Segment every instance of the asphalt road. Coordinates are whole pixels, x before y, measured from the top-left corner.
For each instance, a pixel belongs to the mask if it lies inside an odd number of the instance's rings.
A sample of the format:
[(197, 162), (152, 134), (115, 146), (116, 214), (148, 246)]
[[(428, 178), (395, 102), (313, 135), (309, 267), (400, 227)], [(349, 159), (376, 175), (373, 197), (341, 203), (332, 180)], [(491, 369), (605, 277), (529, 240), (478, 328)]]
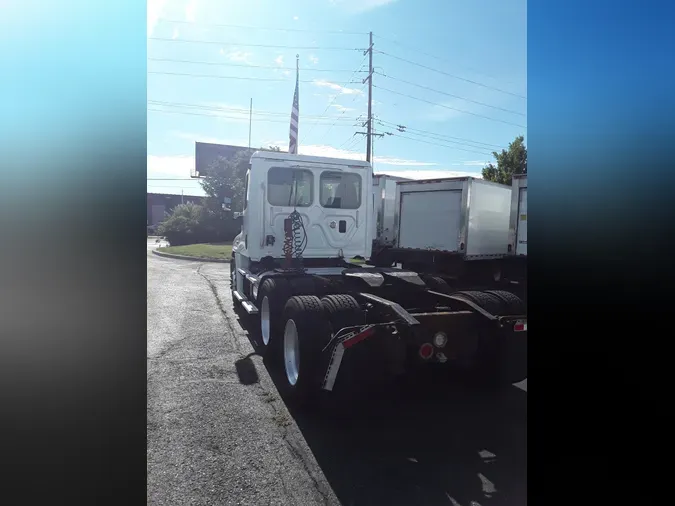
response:
[(256, 333), (249, 321), (232, 310), (227, 264), (200, 263), (162, 258), (151, 254), (148, 244), (148, 365), (147, 436), (148, 505), (321, 505), (325, 504), (364, 505), (526, 505), (526, 424), (527, 393), (518, 387), (492, 397), (454, 385), (440, 385), (426, 378), (410, 379), (391, 388), (362, 392), (353, 399), (341, 399), (321, 414), (307, 415), (290, 412), (276, 390), (279, 379), (254, 352)]

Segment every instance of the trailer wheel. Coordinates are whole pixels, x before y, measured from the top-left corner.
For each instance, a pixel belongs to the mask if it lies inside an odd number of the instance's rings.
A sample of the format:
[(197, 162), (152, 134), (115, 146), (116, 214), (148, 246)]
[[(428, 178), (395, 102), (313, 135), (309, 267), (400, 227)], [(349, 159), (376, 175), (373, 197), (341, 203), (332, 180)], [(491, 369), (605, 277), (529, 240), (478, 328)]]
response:
[(478, 305), (493, 315), (500, 315), (503, 311), (503, 302), (496, 296), (486, 292), (476, 291), (461, 291), (452, 294), (466, 299)]
[(261, 337), (262, 344), (260, 351), (264, 353), (271, 348), (273, 348), (280, 344), (281, 339), (276, 340), (275, 335), (279, 334), (283, 329), (283, 312), (284, 306), (290, 295), (290, 288), (286, 279), (282, 278), (265, 278), (258, 291), (258, 305), (260, 313)]
[(442, 278), (435, 276), (424, 277), (424, 281), (429, 289), (440, 293), (449, 294), (451, 290), (447, 282)]
[(363, 312), (355, 298), (350, 295), (344, 294), (335, 294), (326, 296), (321, 299), (322, 306), (327, 315), (333, 331), (337, 331), (344, 327), (356, 325), (364, 322), (364, 317)]
[(324, 371), (323, 365), (327, 365), (322, 356), (322, 349), (330, 339), (330, 329), (320, 299), (315, 296), (292, 296), (286, 304), (284, 311), (284, 329), (283, 352), (285, 375), (285, 390), (287, 401), (298, 407), (305, 407), (314, 402), (320, 390)]
[(526, 311), (526, 307), (523, 301), (516, 295), (510, 292), (502, 290), (491, 290), (486, 292), (496, 297), (501, 300), (503, 306), (507, 312), (503, 314), (515, 315), (524, 314)]

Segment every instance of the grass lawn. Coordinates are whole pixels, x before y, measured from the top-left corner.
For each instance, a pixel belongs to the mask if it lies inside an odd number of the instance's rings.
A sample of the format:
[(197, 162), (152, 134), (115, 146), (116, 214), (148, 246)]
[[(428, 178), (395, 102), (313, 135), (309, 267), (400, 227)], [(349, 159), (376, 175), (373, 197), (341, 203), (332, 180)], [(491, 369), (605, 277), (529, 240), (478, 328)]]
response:
[(197, 244), (182, 246), (178, 246), (159, 248), (159, 251), (179, 255), (189, 256), (197, 258), (222, 259), (230, 259), (231, 255), (232, 247), (231, 243), (221, 243), (217, 244)]

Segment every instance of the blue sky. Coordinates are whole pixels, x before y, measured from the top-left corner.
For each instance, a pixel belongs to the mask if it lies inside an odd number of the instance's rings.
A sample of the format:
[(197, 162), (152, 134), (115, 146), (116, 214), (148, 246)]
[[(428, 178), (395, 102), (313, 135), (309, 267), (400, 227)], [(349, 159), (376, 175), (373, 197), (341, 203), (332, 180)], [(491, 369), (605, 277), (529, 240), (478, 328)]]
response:
[[(376, 172), (422, 177), (479, 175), (492, 150), (507, 146), (517, 135), (527, 135), (526, 0), (476, 0), (253, 0), (248, 2), (220, 0), (148, 0), (148, 178), (186, 178), (194, 164), (194, 141), (248, 145), (248, 100), (253, 99), (252, 146), (277, 145), (287, 150), (290, 114), (295, 83), (295, 55), (300, 54), (300, 154), (365, 158), (365, 138), (353, 134), (364, 129), (354, 126), (367, 112), (367, 88), (361, 83), (368, 65), (362, 51), (367, 47), (369, 30), (374, 32), (374, 111), (377, 131), (394, 133), (374, 140), (374, 163)], [(201, 194), (197, 181), (148, 181), (148, 191)], [(399, 133), (394, 125), (406, 125), (407, 132)]]

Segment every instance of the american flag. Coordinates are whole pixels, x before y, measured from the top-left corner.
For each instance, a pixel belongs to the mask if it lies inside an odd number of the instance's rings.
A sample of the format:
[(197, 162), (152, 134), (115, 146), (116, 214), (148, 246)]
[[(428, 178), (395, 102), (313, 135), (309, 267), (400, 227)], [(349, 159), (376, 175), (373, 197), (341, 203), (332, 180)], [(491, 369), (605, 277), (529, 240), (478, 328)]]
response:
[(299, 55), (296, 55), (296, 84), (293, 101), (290, 127), (289, 154), (297, 154), (298, 146), (298, 133), (299, 111)]

